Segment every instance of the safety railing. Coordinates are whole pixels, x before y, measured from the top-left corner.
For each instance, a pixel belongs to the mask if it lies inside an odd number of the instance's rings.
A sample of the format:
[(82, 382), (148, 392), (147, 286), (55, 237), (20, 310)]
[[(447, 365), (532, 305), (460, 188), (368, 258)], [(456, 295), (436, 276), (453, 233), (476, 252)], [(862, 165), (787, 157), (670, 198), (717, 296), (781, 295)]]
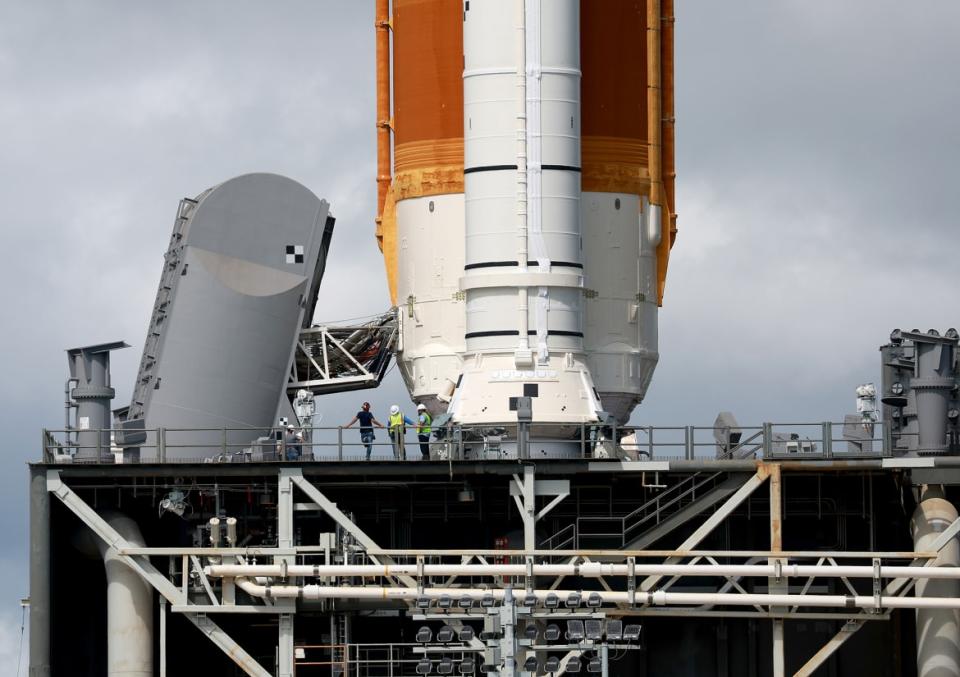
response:
[(865, 459), (892, 456), (891, 437), (886, 423), (765, 423), (760, 426), (732, 429), (709, 426), (617, 426), (590, 424), (537, 424), (515, 423), (436, 427), (424, 440), (411, 425), (398, 435), (377, 428), (374, 437), (362, 437), (357, 427), (265, 428), (165, 428), (135, 431), (116, 429), (94, 430), (42, 430), (42, 460), (52, 463), (161, 463), (330, 462), (487, 461), (555, 458), (629, 461), (782, 460)]

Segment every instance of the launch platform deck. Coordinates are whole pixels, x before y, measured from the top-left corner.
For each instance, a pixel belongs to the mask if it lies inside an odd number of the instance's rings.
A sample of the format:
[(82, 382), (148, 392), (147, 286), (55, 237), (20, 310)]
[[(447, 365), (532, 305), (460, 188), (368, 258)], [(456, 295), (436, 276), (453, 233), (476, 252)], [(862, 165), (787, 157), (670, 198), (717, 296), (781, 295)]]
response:
[[(423, 660), (484, 661), (492, 641), (474, 640), (427, 646), (413, 641), (418, 627), (440, 623), (456, 628), (485, 622), (491, 604), (502, 609), (504, 588), (512, 587), (518, 608), (531, 599), (529, 624), (563, 623), (587, 615), (642, 623), (642, 637), (629, 646), (590, 640), (530, 645), (528, 655), (558, 658), (561, 666), (603, 659), (610, 675), (763, 675), (779, 659), (791, 674), (805, 675), (822, 666), (832, 674), (912, 675), (914, 622), (912, 590), (939, 552), (960, 530), (960, 522), (949, 524), (929, 550), (915, 551), (909, 528), (914, 483), (960, 477), (960, 457), (893, 457), (880, 424), (870, 453), (853, 453), (829, 423), (809, 426), (821, 436), (773, 435), (797, 427), (768, 424), (741, 434), (750, 444), (718, 450), (713, 428), (646, 428), (629, 431), (644, 441), (654, 438), (639, 460), (593, 457), (605, 449), (595, 429), (583, 438), (584, 458), (396, 461), (383, 443), (366, 462), (355, 430), (317, 430), (301, 451), (314, 460), (240, 461), (229, 453), (213, 462), (152, 462), (145, 454), (139, 463), (49, 463), (58, 433), (44, 431), (45, 462), (32, 465), (32, 599), (37, 651), (50, 650), (52, 674), (68, 674), (78, 661), (93, 675), (101, 668), (103, 635), (85, 618), (105, 615), (103, 565), (69, 544), (88, 528), (149, 582), (155, 593), (158, 674), (252, 674), (412, 675)], [(216, 566), (233, 562), (242, 568), (263, 565), (291, 567), (264, 587), (252, 576), (219, 576)], [(142, 542), (133, 542), (113, 527), (109, 516), (121, 512), (141, 526)], [(225, 518), (235, 519), (233, 543), (221, 536)], [(583, 608), (567, 608), (562, 600), (582, 595)], [(750, 458), (723, 458), (750, 448)], [(794, 452), (776, 445), (801, 441)], [(407, 454), (420, 455), (416, 444), (408, 441)], [(560, 602), (549, 608), (551, 590)]]

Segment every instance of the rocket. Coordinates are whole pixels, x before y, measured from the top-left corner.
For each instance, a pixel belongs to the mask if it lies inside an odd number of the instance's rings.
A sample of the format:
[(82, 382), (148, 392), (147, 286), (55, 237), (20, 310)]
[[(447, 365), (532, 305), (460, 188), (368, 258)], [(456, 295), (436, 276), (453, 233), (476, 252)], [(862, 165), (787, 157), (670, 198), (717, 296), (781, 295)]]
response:
[(532, 423), (561, 439), (573, 426), (614, 421), (624, 425), (647, 391), (658, 359), (657, 317), (663, 294), (670, 249), (675, 238), (673, 115), (673, 0), (392, 0), (377, 0), (378, 202), (377, 233), (400, 329), (396, 358), (412, 399), (466, 427), (516, 421), (515, 398), (533, 395)]

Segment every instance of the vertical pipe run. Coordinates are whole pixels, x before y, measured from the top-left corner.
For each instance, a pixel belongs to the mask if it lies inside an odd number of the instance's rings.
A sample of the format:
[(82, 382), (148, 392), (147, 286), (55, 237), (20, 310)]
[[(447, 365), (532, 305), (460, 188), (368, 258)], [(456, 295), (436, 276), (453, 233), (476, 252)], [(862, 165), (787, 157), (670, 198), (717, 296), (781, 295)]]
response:
[[(960, 677), (960, 609), (948, 608), (944, 609), (918, 609), (916, 613), (917, 653), (917, 677)], [(945, 499), (943, 486), (931, 486), (922, 487), (920, 501), (911, 519), (911, 529), (915, 550), (928, 549), (939, 534), (959, 517), (955, 507)], [(917, 580), (915, 588), (915, 597), (960, 597), (960, 580), (930, 580)], [(934, 566), (960, 567), (960, 543), (955, 537), (939, 554)]]
[(675, 113), (674, 80), (674, 0), (661, 0), (661, 21), (660, 44), (661, 66), (661, 142), (663, 197), (665, 209), (670, 219), (668, 232), (663, 234), (671, 237), (666, 246), (672, 245), (676, 225), (675, 204), (675, 179), (676, 175), (675, 158)]
[[(97, 544), (104, 561), (107, 585), (107, 677), (153, 677), (153, 590), (118, 554), (116, 550), (98, 539)], [(138, 526), (134, 521), (125, 516), (114, 514), (104, 518), (130, 544), (141, 547), (146, 546)]]
[(662, 146), (661, 139), (662, 129), (661, 76), (661, 0), (647, 0), (647, 50), (648, 90), (647, 104), (648, 108), (648, 168), (650, 179), (650, 204), (656, 206), (663, 206), (662, 185)]
[[(527, 163), (527, 142), (526, 33), (526, 21), (525, 0), (515, 0), (517, 20), (516, 52), (517, 86), (517, 204), (518, 269), (522, 272), (527, 271), (528, 251), (528, 227), (527, 222), (528, 208)], [(518, 344), (515, 362), (517, 367), (532, 366), (529, 344), (528, 287), (518, 286)]]
[(376, 15), (375, 19), (376, 37), (376, 70), (377, 140), (377, 177), (378, 197), (376, 223), (379, 237), (384, 207), (391, 180), (390, 120), (391, 116), (390, 73), (390, 41), (389, 0), (376, 0)]

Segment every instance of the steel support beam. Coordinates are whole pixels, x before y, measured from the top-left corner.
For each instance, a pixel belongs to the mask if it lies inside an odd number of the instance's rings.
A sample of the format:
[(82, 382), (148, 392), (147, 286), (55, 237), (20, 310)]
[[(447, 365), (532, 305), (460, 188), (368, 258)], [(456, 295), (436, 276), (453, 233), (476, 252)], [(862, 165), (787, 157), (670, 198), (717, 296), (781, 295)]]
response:
[[(692, 534), (676, 549), (680, 551), (692, 550), (748, 498), (768, 477), (769, 469), (765, 464), (761, 464), (755, 473)], [(654, 575), (646, 578), (639, 586), (640, 591), (647, 592), (656, 586), (664, 575)], [(668, 564), (674, 564), (681, 561), (683, 557), (670, 557), (664, 562)]]
[(159, 677), (167, 677), (167, 600), (162, 596), (158, 596), (160, 609), (159, 610)]
[[(61, 481), (57, 470), (47, 470), (47, 489), (100, 538), (106, 544), (119, 552), (132, 546), (92, 508), (87, 504), (69, 487)], [(187, 602), (181, 590), (151, 564), (147, 556), (139, 555), (120, 555), (122, 560), (152, 586), (172, 604), (186, 604)]]
[[(861, 622), (848, 621), (829, 641), (794, 674), (794, 677), (807, 677), (812, 674), (852, 636), (865, 624)], [(937, 553), (941, 552), (950, 542), (960, 534), (960, 517), (942, 531), (932, 545), (932, 550)], [(882, 596), (886, 597), (896, 595), (905, 589), (907, 585), (912, 583), (915, 579), (899, 578), (891, 581), (884, 588)], [(911, 562), (911, 566), (925, 567), (931, 566), (937, 561), (933, 559), (915, 559)]]
[(242, 670), (251, 677), (272, 677), (271, 673), (266, 670), (261, 666), (230, 636), (204, 614), (188, 612), (183, 615), (214, 643), (218, 647)]
[(536, 549), (536, 523), (535, 500), (535, 490), (534, 486), (535, 478), (535, 473), (533, 465), (526, 465), (523, 469), (522, 489), (523, 495), (523, 509), (522, 516), (524, 527), (524, 551), (531, 552)]
[[(286, 468), (281, 471), (325, 513), (337, 522), (343, 529), (349, 533), (362, 545), (368, 550), (379, 550), (378, 545), (317, 488), (303, 477), (301, 468)], [(398, 576), (397, 578), (407, 587), (417, 587), (417, 581), (408, 576)], [(388, 563), (392, 563), (392, 559), (382, 555), (379, 560)], [(378, 562), (378, 558), (368, 554), (374, 562)]]
[[(770, 547), (771, 553), (782, 553), (782, 484), (781, 469), (779, 465), (772, 464), (769, 469), (770, 535)], [(772, 621), (772, 647), (773, 677), (786, 677), (785, 672), (784, 619), (775, 617)], [(786, 579), (771, 577), (768, 581), (768, 589), (772, 592), (781, 593), (787, 590)], [(774, 565), (783, 561), (777, 558), (771, 558), (767, 562)], [(787, 610), (783, 608), (770, 608), (775, 612)]]
[(30, 572), (29, 590), (30, 598), (29, 677), (47, 677), (51, 674), (50, 658), (50, 507), (46, 474), (41, 468), (31, 468), (30, 499), (30, 552), (29, 556)]
[[(294, 510), (293, 489), (290, 468), (280, 468), (278, 475), (277, 531), (279, 548), (293, 548), (293, 514)], [(293, 561), (293, 558), (288, 558), (288, 561)]]
[[(46, 477), (47, 490), (55, 496), (102, 540), (117, 552), (119, 557), (133, 570), (169, 602), (176, 606), (183, 606), (189, 603), (182, 591), (152, 565), (147, 556), (120, 554), (123, 550), (132, 546), (69, 487), (61, 481), (58, 470), (48, 470)], [(272, 677), (238, 644), (214, 622), (202, 614), (186, 612), (185, 616), (232, 659), (243, 670), (252, 677)]]
[(293, 614), (285, 613), (278, 616), (278, 650), (277, 654), (278, 658), (278, 677), (293, 677), (294, 673), (294, 618)]
[(794, 673), (794, 677), (809, 677), (820, 667), (851, 637), (861, 628), (864, 622), (860, 621), (851, 620), (846, 622), (838, 633), (833, 637), (810, 658), (798, 671)]

